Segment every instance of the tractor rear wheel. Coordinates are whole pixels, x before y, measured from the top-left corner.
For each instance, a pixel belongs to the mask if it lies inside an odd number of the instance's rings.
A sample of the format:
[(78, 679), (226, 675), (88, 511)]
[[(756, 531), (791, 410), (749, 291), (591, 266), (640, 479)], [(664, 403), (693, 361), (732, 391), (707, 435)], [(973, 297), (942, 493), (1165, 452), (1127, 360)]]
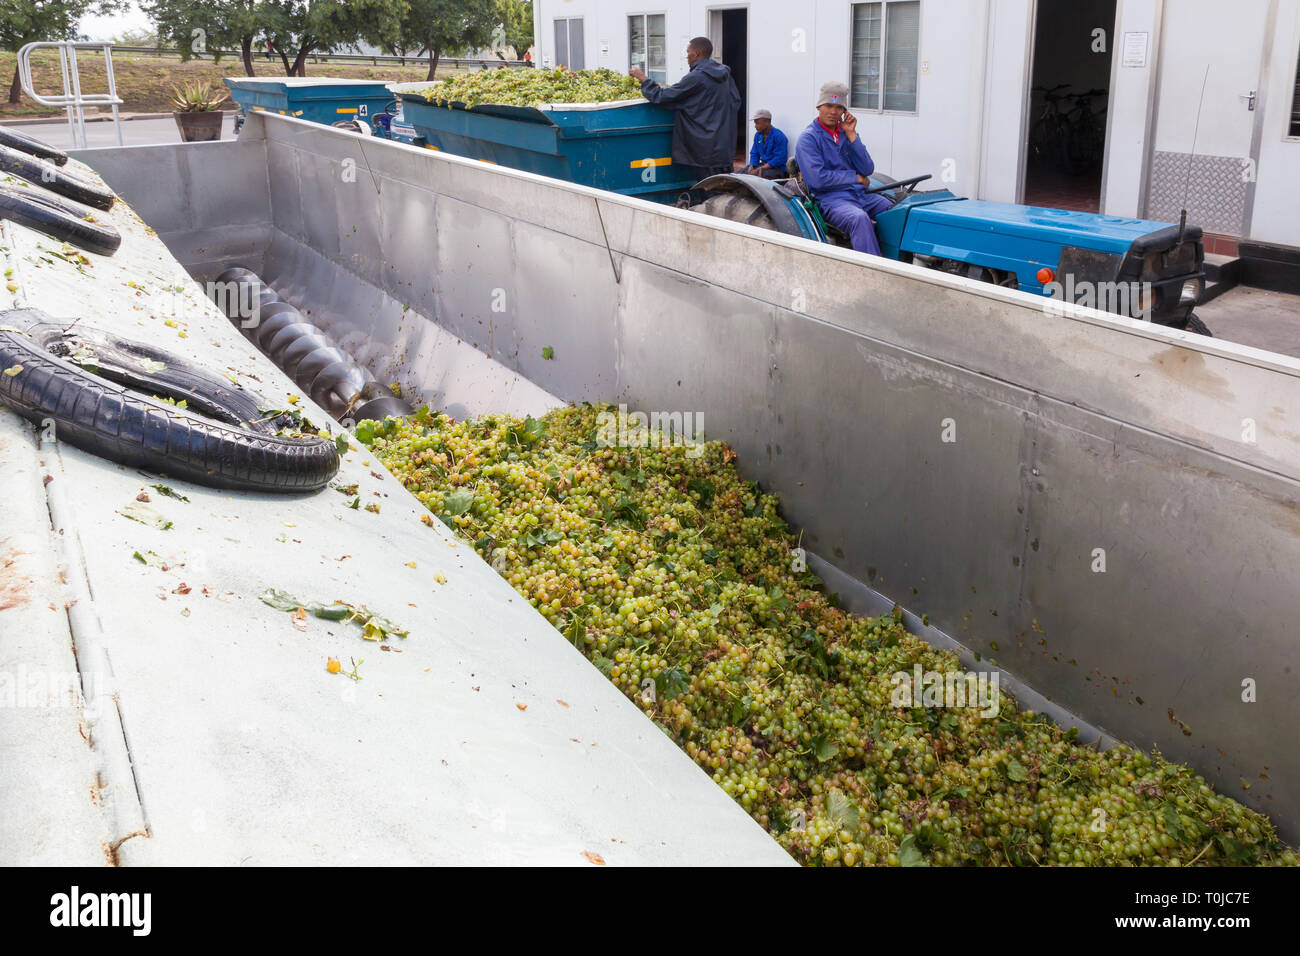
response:
[(714, 193), (702, 202), (689, 207), (691, 211), (713, 216), (735, 222), (748, 224), (775, 231), (776, 226), (767, 210), (755, 197), (741, 193)]
[(1200, 318), (1193, 313), (1188, 315), (1185, 329), (1186, 331), (1212, 337), (1212, 333)]

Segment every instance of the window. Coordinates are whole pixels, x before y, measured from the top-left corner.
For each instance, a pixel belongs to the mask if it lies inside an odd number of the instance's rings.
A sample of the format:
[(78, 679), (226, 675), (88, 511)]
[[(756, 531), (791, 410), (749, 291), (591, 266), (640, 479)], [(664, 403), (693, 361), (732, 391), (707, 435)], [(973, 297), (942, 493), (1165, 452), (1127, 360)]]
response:
[(1296, 79), (1289, 128), (1289, 137), (1300, 137), (1300, 59), (1299, 57), (1297, 62)]
[(647, 14), (629, 16), (629, 67), (642, 69), (650, 79), (662, 84), (667, 82), (666, 31), (664, 14)]
[(851, 84), (850, 102), (854, 108), (880, 111), (915, 112), (917, 108), (920, 0), (884, 0), (880, 2), (853, 4)]
[(568, 67), (571, 71), (584, 69), (583, 18), (561, 18), (554, 20), (555, 38), (555, 65)]

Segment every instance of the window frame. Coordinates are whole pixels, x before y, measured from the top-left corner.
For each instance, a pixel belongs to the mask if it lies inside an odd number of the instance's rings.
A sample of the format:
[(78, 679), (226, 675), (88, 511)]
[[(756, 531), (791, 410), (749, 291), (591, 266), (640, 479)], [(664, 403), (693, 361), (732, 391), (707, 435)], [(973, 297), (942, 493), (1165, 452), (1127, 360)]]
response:
[[(645, 42), (645, 64), (642, 68), (648, 77), (662, 85), (667, 85), (668, 67), (668, 12), (664, 10), (648, 10), (636, 12), (629, 12), (625, 15), (627, 27), (628, 59), (628, 66), (630, 70), (633, 66), (632, 33), (632, 21), (639, 18), (642, 22), (643, 37)], [(662, 78), (658, 78), (650, 71), (649, 56), (650, 36), (647, 19), (652, 16), (662, 16), (664, 20), (663, 40), (664, 46), (664, 65), (662, 71)]]
[(1300, 50), (1297, 50), (1296, 60), (1295, 81), (1290, 111), (1286, 118), (1286, 131), (1283, 139), (1289, 142), (1300, 142)]
[[(586, 18), (582, 13), (570, 16), (555, 16), (551, 18), (552, 24), (552, 35), (554, 39), (555, 27), (561, 21), (565, 22), (567, 48), (565, 58), (567, 60), (572, 59), (573, 45), (571, 25), (574, 20), (581, 22)], [(578, 69), (586, 69), (585, 62), (585, 22), (583, 28), (583, 38), (581, 46), (583, 65)], [(561, 59), (558, 49), (554, 53), (554, 61), (553, 66), (561, 66)], [(572, 64), (565, 62), (565, 66), (572, 70)]]
[[(865, 2), (852, 2), (848, 5), (849, 27), (848, 73), (849, 81), (849, 108), (855, 111), (880, 115), (919, 116), (920, 98), (921, 55), (923, 24), (923, 0), (865, 0)], [(884, 105), (887, 93), (885, 64), (888, 56), (888, 46), (889, 6), (901, 2), (917, 2), (916, 87), (914, 108), (907, 110), (886, 109)], [(876, 106), (855, 104), (853, 95), (854, 77), (855, 12), (857, 7), (877, 3), (881, 5), (879, 66), (880, 80)]]

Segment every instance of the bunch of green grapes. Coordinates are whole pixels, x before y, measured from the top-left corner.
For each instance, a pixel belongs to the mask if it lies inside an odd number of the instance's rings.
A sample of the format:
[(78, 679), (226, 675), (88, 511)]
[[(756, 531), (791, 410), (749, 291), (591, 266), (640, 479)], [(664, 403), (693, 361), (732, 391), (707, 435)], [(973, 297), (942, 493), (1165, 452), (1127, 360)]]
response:
[[(411, 418), (366, 424), (357, 431), (393, 473), (434, 513), (469, 540), (518, 591), (801, 863), (823, 865), (1076, 865), (1296, 863), (1267, 818), (1218, 793), (1187, 768), (1124, 746), (1098, 752), (1042, 715), (1022, 710), (1004, 693), (991, 717), (977, 709), (896, 706), (894, 674), (913, 670), (958, 672), (958, 660), (907, 633), (897, 613), (868, 619), (843, 612), (818, 578), (792, 559), (798, 541), (778, 513), (778, 501), (740, 476), (725, 444), (605, 447), (613, 408), (560, 409), (539, 421), (498, 416), (458, 422), (424, 408)], [(646, 436), (644, 429), (625, 421), (631, 436)]]
[(484, 70), (438, 80), (420, 93), (427, 101), (449, 106), (454, 103), (470, 107), (487, 104), (533, 107), (553, 103), (596, 103), (628, 100), (640, 98), (640, 84), (631, 77), (605, 68), (577, 71), (557, 67), (553, 69), (500, 69)]

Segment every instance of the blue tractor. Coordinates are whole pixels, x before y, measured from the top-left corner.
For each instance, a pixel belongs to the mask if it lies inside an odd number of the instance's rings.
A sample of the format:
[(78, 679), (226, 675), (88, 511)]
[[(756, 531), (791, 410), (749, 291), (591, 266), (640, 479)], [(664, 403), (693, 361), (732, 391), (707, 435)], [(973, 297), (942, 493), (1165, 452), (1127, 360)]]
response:
[[(876, 229), (883, 255), (890, 258), (1021, 290), (1209, 336), (1210, 332), (1193, 311), (1205, 287), (1201, 228), (1065, 210), (965, 199), (946, 189), (916, 191), (929, 175), (898, 181), (878, 173), (872, 176), (870, 192), (883, 193), (894, 205), (877, 216)], [(819, 241), (848, 246), (848, 238), (827, 224), (791, 159), (790, 178), (776, 181), (743, 174), (720, 174), (699, 182), (684, 205), (695, 211)]]

